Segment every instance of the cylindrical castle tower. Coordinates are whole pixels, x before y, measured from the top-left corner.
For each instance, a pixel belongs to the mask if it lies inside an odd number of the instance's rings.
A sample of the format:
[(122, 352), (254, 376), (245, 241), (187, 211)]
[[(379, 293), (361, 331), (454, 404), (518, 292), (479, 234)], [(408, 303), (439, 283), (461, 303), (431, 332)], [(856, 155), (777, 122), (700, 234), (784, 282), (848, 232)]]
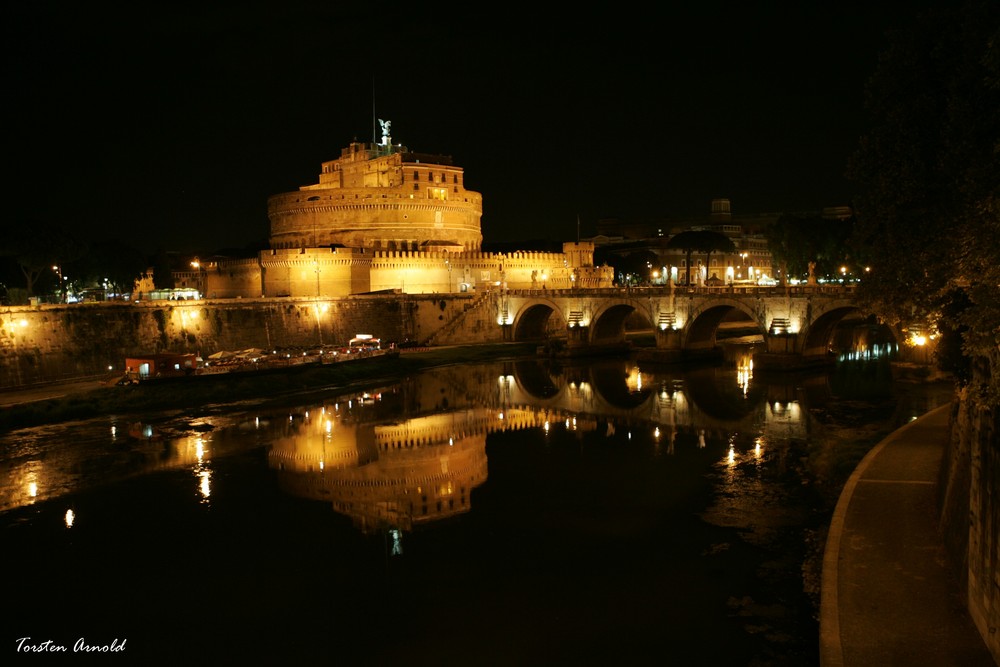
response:
[(267, 201), (271, 228), (270, 243), (272, 249), (340, 246), (378, 250), (428, 250), (479, 251), (481, 242), (482, 194), (464, 188), (462, 168), (454, 166), (450, 156), (417, 154), (399, 145), (355, 143), (342, 150), (340, 159), (323, 163), (318, 183), (301, 187), (298, 191), (274, 195)]

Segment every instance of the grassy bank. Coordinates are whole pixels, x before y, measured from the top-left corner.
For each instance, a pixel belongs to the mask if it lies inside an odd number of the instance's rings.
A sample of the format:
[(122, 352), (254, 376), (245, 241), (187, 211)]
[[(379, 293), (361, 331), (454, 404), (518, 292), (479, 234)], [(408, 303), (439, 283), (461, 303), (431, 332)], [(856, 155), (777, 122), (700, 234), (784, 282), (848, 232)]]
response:
[(4, 407), (0, 412), (0, 431), (88, 418), (103, 414), (136, 413), (157, 410), (194, 410), (207, 406), (259, 399), (273, 400), (313, 391), (363, 388), (397, 380), (424, 369), (444, 365), (521, 358), (535, 353), (535, 344), (489, 344), (433, 348), (417, 351), (408, 351), (395, 358), (375, 358), (364, 361), (302, 368), (280, 373), (207, 376), (125, 386), (109, 386), (57, 397)]

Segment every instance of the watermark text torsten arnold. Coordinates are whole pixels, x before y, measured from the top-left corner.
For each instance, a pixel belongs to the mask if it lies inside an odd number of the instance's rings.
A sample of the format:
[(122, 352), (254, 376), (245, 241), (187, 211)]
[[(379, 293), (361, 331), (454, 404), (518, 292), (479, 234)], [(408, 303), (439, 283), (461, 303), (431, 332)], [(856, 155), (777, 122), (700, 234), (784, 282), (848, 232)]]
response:
[(124, 652), (127, 639), (114, 639), (109, 643), (92, 643), (82, 637), (78, 639), (70, 646), (57, 643), (50, 639), (35, 642), (31, 637), (23, 637), (15, 640), (16, 652), (36, 652), (111, 653)]

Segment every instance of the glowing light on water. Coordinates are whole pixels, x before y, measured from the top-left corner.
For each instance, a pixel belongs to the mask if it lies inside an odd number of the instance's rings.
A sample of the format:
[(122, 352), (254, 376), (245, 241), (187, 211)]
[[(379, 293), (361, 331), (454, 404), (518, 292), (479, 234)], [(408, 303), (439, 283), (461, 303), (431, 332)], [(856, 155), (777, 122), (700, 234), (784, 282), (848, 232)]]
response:
[(211, 473), (206, 456), (207, 451), (205, 442), (200, 435), (195, 439), (195, 449), (196, 463), (192, 471), (198, 481), (198, 488), (203, 503), (206, 503), (211, 493)]
[(741, 358), (737, 368), (737, 383), (739, 388), (743, 391), (743, 395), (747, 396), (753, 369), (753, 361), (751, 356), (747, 355)]
[(210, 487), (211, 471), (206, 469), (199, 472), (200, 484), (200, 491), (204, 499), (207, 499), (210, 495), (211, 490)]

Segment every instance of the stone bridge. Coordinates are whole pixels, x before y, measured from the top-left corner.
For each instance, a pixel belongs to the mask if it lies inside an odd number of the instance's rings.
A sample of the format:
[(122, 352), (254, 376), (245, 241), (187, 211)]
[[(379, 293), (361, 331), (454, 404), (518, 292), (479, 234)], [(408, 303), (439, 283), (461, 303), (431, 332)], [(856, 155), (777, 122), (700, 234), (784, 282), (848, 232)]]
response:
[(627, 323), (643, 322), (641, 328), (654, 331), (656, 340), (655, 356), (665, 362), (704, 356), (718, 351), (717, 333), (726, 326), (754, 330), (762, 339), (761, 350), (754, 355), (755, 364), (792, 367), (810, 364), (827, 358), (835, 329), (845, 318), (860, 319), (863, 315), (855, 303), (853, 285), (784, 287), (620, 288), (569, 290), (498, 290), (482, 301), (482, 307), (492, 308), (503, 340), (518, 341), (565, 339), (565, 351), (570, 354), (583, 354), (626, 344)]

